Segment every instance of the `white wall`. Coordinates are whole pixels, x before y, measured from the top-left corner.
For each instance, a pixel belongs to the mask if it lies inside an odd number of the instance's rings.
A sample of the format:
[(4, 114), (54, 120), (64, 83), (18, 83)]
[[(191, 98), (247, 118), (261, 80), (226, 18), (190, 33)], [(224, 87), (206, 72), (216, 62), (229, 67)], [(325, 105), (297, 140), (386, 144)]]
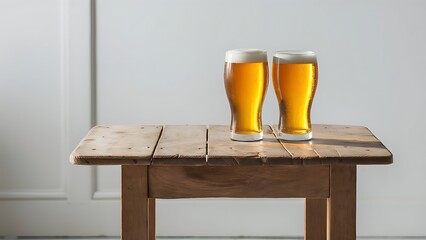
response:
[(0, 0), (0, 239), (21, 236), (118, 235), (120, 218), (118, 201), (102, 201), (92, 200), (96, 189), (92, 188), (95, 177), (90, 167), (71, 166), (68, 160), (70, 152), (87, 132), (90, 126), (90, 0)]
[[(426, 102), (424, 69), (426, 52), (426, 1), (385, 0), (335, 1), (216, 0), (212, 1), (184, 0), (121, 0), (98, 0), (98, 46), (98, 123), (121, 123), (168, 124), (205, 123), (228, 124), (229, 112), (223, 84), (223, 70), (224, 52), (228, 49), (244, 47), (265, 48), (271, 56), (275, 50), (290, 49), (309, 49), (317, 52), (319, 60), (319, 83), (311, 117), (314, 123), (357, 124), (368, 126), (394, 153), (395, 162), (392, 166), (359, 167), (358, 194), (358, 235), (426, 235), (426, 192), (426, 163), (423, 156), (426, 115), (424, 108)], [(158, 223), (160, 235), (301, 235), (303, 231), (303, 203), (298, 200), (224, 200), (220, 201), (202, 200), (160, 201)], [(110, 192), (118, 188), (118, 172), (112, 168), (98, 169), (100, 187)], [(264, 123), (275, 124), (278, 118), (277, 104), (270, 84), (263, 114)], [(214, 227), (209, 227), (205, 222), (214, 222)]]
[[(60, 140), (63, 126), (61, 107), (63, 103), (61, 96), (61, 41), (59, 17), (60, 13), (58, 5), (47, 1), (39, 1), (43, 4), (36, 4), (26, 1), (31, 7), (23, 9), (13, 4), (3, 5), (0, 9), (0, 36), (1, 40), (0, 49), (0, 125), (1, 133), (0, 137), (1, 155), (0, 180), (0, 195), (13, 195), (13, 193), (25, 192), (29, 189), (36, 189), (40, 192), (45, 191), (54, 191), (63, 188), (61, 161), (51, 161), (62, 156)], [(33, 179), (27, 178), (27, 168), (33, 169), (31, 175), (37, 177)], [(39, 140), (42, 135), (47, 139), (36, 146), (33, 142)], [(34, 161), (28, 162), (22, 160), (34, 157)], [(21, 21), (22, 18), (32, 19), (34, 21)], [(46, 168), (51, 170), (46, 172)]]
[[(224, 51), (239, 47), (265, 48), (271, 54), (278, 49), (310, 49), (318, 52), (320, 76), (312, 117), (314, 123), (358, 124), (368, 126), (394, 153), (395, 164), (388, 166), (361, 166), (358, 172), (358, 235), (407, 236), (426, 235), (426, 187), (426, 163), (423, 159), (423, 138), (426, 128), (424, 65), (426, 53), (426, 1), (385, 0), (333, 1), (213, 0), (209, 1), (189, 0), (97, 0), (98, 42), (97, 116), (100, 123), (172, 124), (199, 123), (229, 124), (229, 111), (223, 85), (223, 69)], [(68, 152), (90, 126), (90, 44), (89, 0), (0, 0), (0, 235), (119, 235), (119, 167), (104, 167), (92, 172), (90, 168), (69, 166), (67, 158)], [(286, 236), (303, 235), (303, 201), (298, 199), (283, 200), (208, 199), (204, 200), (165, 200), (158, 203), (158, 235), (249, 235)], [(279, 116), (271, 84), (262, 115), (266, 124), (275, 124)]]

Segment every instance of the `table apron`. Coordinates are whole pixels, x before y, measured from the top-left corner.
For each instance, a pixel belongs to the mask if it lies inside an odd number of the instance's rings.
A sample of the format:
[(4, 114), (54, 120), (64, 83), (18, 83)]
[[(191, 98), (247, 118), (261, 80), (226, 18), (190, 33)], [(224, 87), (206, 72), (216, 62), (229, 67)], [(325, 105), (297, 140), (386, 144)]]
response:
[(170, 199), (181, 198), (196, 198), (217, 197), (240, 198), (328, 198), (330, 195), (330, 165), (301, 165), (247, 166), (161, 166), (150, 165), (148, 168), (148, 194), (150, 198)]

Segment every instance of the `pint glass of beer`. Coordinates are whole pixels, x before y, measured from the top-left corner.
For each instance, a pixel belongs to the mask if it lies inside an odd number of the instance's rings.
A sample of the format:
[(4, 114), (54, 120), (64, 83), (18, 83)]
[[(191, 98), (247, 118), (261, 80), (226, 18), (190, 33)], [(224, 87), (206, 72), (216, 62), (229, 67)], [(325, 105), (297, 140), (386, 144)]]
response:
[(279, 51), (274, 54), (273, 59), (272, 76), (274, 88), (278, 102), (280, 111), (279, 123), (278, 127), (279, 131), (279, 138), (286, 140), (310, 140), (312, 136), (310, 117), (310, 111), (317, 84), (318, 71), (316, 55), (313, 51)]
[(266, 51), (257, 49), (235, 49), (226, 51), (224, 71), (224, 77), (225, 87), (231, 111), (230, 137), (234, 140), (241, 141), (255, 141), (263, 139), (262, 118), (262, 109), (264, 98), (266, 94), (268, 83), (268, 70), (267, 55)]

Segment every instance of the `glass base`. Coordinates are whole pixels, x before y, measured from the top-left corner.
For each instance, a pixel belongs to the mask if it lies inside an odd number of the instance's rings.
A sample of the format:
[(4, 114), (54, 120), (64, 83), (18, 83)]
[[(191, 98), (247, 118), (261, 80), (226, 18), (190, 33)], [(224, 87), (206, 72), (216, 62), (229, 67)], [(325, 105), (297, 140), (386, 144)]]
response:
[(289, 134), (281, 132), (280, 131), (278, 138), (280, 139), (292, 141), (302, 141), (311, 140), (312, 138), (312, 132), (311, 132), (304, 134)]
[(258, 141), (263, 139), (263, 130), (262, 132), (255, 134), (239, 134), (231, 132), (231, 134), (230, 136), (232, 140), (247, 142), (254, 141)]

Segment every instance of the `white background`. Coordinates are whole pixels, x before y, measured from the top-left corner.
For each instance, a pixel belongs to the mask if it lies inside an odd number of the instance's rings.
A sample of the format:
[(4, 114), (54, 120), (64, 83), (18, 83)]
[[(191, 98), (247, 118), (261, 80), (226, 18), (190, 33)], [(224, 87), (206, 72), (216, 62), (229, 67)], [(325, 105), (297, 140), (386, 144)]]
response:
[[(102, 0), (97, 2), (97, 80), (96, 115), (99, 124), (137, 123), (144, 124), (229, 124), (229, 111), (223, 84), (223, 68), (224, 52), (228, 49), (245, 47), (266, 49), (271, 57), (275, 50), (292, 49), (304, 49), (317, 51), (319, 66), (319, 83), (312, 110), (312, 119), (314, 123), (367, 125), (394, 154), (394, 164), (389, 166), (359, 166), (358, 171), (358, 235), (395, 236), (426, 236), (426, 167), (423, 138), (426, 133), (425, 89), (426, 23), (426, 2), (385, 0), (333, 1), (213, 0), (209, 1), (189, 0)], [(24, 1), (0, 0), (0, 141), (0, 198), (9, 200), (0, 200), (0, 215), (14, 219), (25, 214), (13, 211), (13, 207), (34, 206), (30, 189), (61, 189), (59, 182), (67, 171), (60, 173), (60, 161), (66, 162), (61, 152), (48, 150), (61, 144), (61, 116), (67, 118), (55, 100), (61, 97), (61, 68), (62, 50), (70, 46), (61, 45), (61, 25), (55, 21), (62, 18), (61, 8), (54, 0)], [(211, 200), (158, 201), (158, 235), (209, 235), (294, 236), (303, 234), (303, 200)], [(98, 211), (112, 219), (101, 218), (95, 229), (73, 228), (67, 232), (74, 235), (93, 234), (119, 235), (119, 201), (119, 167), (102, 167), (95, 170), (91, 176), (94, 187), (92, 198), (79, 202), (83, 206), (96, 201)], [(275, 124), (278, 119), (278, 107), (270, 84), (264, 106), (263, 119), (265, 124)], [(8, 223), (14, 230), (0, 226), (0, 234), (29, 234), (30, 230)], [(11, 192), (30, 192), (28, 199), (16, 200)], [(65, 212), (62, 217), (74, 222), (82, 216)], [(47, 235), (55, 233), (40, 226), (36, 233)], [(81, 96), (75, 89), (69, 97), (71, 103)], [(83, 62), (79, 70), (77, 66), (73, 71), (87, 71)], [(82, 94), (90, 87), (81, 85)], [(71, 202), (69, 193), (66, 200), (49, 200)], [(37, 164), (30, 158), (37, 154)], [(49, 211), (55, 211), (54, 207), (45, 207)], [(79, 43), (71, 49), (78, 51)], [(43, 136), (42, 141), (33, 136)], [(66, 208), (66, 204), (56, 206)]]

